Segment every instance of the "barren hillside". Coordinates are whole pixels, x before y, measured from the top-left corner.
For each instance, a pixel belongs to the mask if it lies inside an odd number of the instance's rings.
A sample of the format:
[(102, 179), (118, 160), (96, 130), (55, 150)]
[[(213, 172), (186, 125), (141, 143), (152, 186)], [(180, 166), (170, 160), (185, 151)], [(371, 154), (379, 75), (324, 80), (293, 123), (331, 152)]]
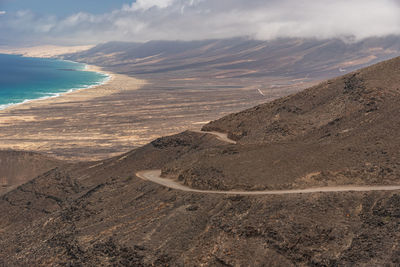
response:
[(31, 152), (11, 151), (0, 151), (0, 195), (15, 188), (20, 185), (51, 169), (62, 165), (62, 162), (40, 154)]
[(258, 187), (310, 187), (329, 184), (398, 184), (399, 154), (399, 104), (400, 57), (323, 83), (298, 94), (214, 121), (203, 128), (225, 131), (238, 140), (236, 145), (220, 141), (212, 135), (188, 132), (158, 139), (145, 146), (111, 159), (89, 163), (79, 163), (57, 168), (0, 197), (0, 265), (32, 265), (77, 266), (81, 265), (150, 266), (240, 266), (246, 265), (291, 266), (367, 266), (398, 265), (400, 261), (399, 245), (400, 235), (400, 196), (398, 192), (343, 192), (263, 196), (230, 196), (177, 191), (135, 177), (137, 171), (163, 168), (170, 175), (181, 174), (181, 182), (197, 188), (240, 188), (252, 190)]

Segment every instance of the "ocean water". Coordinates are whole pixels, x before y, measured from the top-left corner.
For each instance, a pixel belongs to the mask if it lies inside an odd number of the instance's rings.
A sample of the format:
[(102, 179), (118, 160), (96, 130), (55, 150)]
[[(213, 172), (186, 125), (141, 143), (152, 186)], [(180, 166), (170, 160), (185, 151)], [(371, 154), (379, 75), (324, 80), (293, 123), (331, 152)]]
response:
[(0, 110), (9, 106), (25, 102), (32, 100), (59, 96), (60, 94), (79, 89), (88, 88), (103, 83), (109, 78), (106, 74), (95, 72), (85, 71), (86, 65), (74, 62), (54, 59), (31, 58), (14, 55), (10, 55), (0, 54)]

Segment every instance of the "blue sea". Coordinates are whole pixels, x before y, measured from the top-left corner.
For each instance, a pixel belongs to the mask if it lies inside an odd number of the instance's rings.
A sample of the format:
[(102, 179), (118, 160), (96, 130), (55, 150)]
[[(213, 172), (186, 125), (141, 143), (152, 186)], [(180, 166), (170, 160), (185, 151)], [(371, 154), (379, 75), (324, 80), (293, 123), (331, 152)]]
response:
[(85, 71), (86, 65), (74, 62), (54, 59), (35, 58), (31, 58), (14, 55), (10, 55), (0, 54), (0, 110), (12, 105), (26, 102), (32, 100), (58, 96), (63, 93), (69, 92), (79, 89), (88, 88), (103, 83), (109, 78), (106, 74), (95, 72)]

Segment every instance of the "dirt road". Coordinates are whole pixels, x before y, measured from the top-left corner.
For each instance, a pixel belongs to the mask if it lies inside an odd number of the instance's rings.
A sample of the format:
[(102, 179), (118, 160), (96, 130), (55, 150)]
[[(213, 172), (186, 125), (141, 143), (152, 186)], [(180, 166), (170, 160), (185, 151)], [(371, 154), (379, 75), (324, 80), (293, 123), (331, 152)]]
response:
[(296, 194), (315, 193), (338, 192), (358, 192), (381, 191), (387, 191), (400, 190), (400, 185), (367, 186), (346, 186), (324, 187), (303, 189), (285, 190), (261, 191), (223, 191), (203, 190), (193, 189), (181, 184), (174, 180), (160, 177), (161, 173), (161, 170), (148, 170), (146, 171), (141, 171), (136, 174), (139, 178), (159, 184), (166, 187), (174, 189), (183, 191), (200, 193), (211, 194), (218, 194), (241, 195), (273, 195)]

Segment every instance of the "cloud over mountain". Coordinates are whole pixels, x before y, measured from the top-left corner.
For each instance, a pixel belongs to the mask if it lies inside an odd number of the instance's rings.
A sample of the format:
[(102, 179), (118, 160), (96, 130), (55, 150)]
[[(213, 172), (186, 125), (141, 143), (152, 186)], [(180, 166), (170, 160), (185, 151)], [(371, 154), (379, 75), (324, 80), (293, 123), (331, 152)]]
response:
[(108, 13), (97, 15), (81, 12), (62, 18), (51, 15), (39, 15), (27, 10), (11, 13), (0, 17), (0, 44), (13, 41), (18, 42), (43, 42), (59, 44), (78, 44), (103, 42), (112, 40), (127, 41), (142, 41), (158, 39), (174, 40), (178, 39), (187, 40), (213, 38), (225, 38), (239, 36), (247, 36), (258, 39), (271, 39), (283, 37), (331, 38), (338, 37), (344, 37), (352, 39), (362, 39), (367, 37), (400, 34), (400, 2), (396, 0), (340, 0), (334, 1), (322, 0), (318, 1), (312, 0), (297, 1), (293, 0), (253, 0), (249, 1), (237, 0), (139, 0)]

